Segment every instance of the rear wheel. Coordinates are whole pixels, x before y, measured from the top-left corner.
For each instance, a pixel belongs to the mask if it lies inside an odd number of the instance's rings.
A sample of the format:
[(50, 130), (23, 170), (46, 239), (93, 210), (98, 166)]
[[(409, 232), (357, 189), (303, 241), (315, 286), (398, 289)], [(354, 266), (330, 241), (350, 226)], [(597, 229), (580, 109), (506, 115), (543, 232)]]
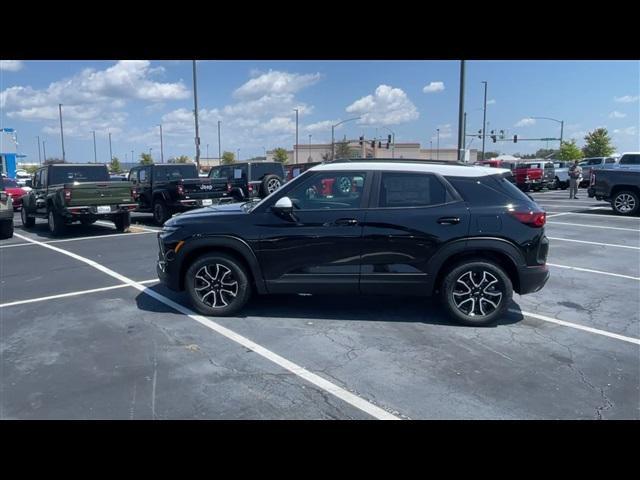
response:
[(189, 268), (186, 273), (185, 282), (186, 289), (192, 304), (198, 311), (206, 315), (221, 316), (233, 315), (241, 309), (249, 300), (251, 293), (251, 286), (248, 275), (244, 267), (233, 257), (221, 253), (204, 255), (196, 260)]
[(640, 204), (640, 201), (637, 193), (632, 191), (619, 191), (613, 198), (611, 203), (613, 210), (617, 213), (621, 215), (632, 215), (638, 212)]
[(126, 212), (114, 217), (113, 221), (117, 230), (120, 232), (125, 232), (129, 231), (130, 223), (130, 213)]
[(164, 223), (170, 216), (169, 210), (164, 201), (158, 199), (153, 206), (153, 213), (155, 222), (159, 225), (163, 225)]
[(13, 220), (8, 220), (0, 222), (0, 239), (7, 239), (12, 237), (13, 236), (14, 228)]
[(64, 219), (60, 214), (55, 213), (51, 208), (48, 213), (48, 226), (49, 230), (52, 235), (56, 236), (60, 235), (64, 233), (66, 229), (66, 225), (65, 224)]
[(35, 224), (35, 219), (34, 217), (30, 217), (27, 212), (25, 207), (23, 206), (21, 210), (21, 219), (22, 223), (25, 228), (30, 228), (34, 226)]
[(513, 291), (512, 282), (501, 267), (490, 261), (479, 259), (465, 262), (454, 267), (448, 272), (443, 281), (441, 291), (444, 306), (450, 316), (459, 323), (472, 326), (482, 326), (494, 323), (504, 312), (512, 300)]

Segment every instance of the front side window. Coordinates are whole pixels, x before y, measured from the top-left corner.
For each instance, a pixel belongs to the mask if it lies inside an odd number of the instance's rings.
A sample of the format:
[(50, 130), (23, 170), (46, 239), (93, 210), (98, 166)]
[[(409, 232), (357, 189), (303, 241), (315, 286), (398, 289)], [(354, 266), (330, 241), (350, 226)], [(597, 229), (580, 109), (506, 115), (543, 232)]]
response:
[(361, 204), (366, 176), (366, 172), (329, 172), (315, 174), (304, 180), (287, 193), (295, 208), (301, 210), (346, 209), (360, 208)]
[(606, 158), (605, 163), (607, 164), (611, 164), (615, 163), (615, 158), (611, 157), (607, 157), (609, 158)]
[(403, 173), (382, 173), (378, 206), (383, 208), (402, 207), (416, 207), (436, 205), (446, 203), (446, 190), (444, 186), (436, 176), (429, 174)]

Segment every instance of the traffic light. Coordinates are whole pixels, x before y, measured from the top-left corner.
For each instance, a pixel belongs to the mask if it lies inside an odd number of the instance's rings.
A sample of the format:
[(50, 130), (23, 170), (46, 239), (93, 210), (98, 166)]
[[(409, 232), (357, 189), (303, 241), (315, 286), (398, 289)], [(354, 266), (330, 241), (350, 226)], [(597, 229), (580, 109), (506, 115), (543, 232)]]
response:
[(514, 143), (517, 143), (518, 137), (517, 135), (514, 135), (513, 140)]
[(500, 136), (501, 140), (503, 140), (505, 135), (505, 134), (504, 130), (500, 130)]
[(371, 147), (374, 148), (375, 148), (375, 140), (372, 140), (371, 143)]
[(382, 148), (382, 144), (380, 140), (378, 143), (378, 148)]
[(390, 144), (392, 141), (392, 137), (390, 133), (388, 136), (388, 140), (387, 144), (388, 143)]
[(390, 147), (390, 142), (387, 142), (386, 145), (386, 149), (389, 149)]
[(479, 130), (478, 131), (478, 138), (482, 138), (482, 129), (481, 129)]
[(364, 136), (360, 136), (359, 139), (359, 143), (362, 147), (364, 140)]
[(491, 136), (493, 143), (496, 143), (497, 139), (497, 136), (495, 135), (491, 135)]

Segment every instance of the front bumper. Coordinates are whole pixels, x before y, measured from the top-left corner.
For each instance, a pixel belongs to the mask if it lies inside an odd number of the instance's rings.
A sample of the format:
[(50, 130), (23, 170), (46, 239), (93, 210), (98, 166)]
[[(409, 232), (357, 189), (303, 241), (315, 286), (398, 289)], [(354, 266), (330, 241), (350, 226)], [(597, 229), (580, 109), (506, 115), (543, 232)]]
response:
[(519, 279), (519, 294), (521, 295), (538, 292), (544, 287), (548, 280), (550, 275), (547, 265), (541, 265), (543, 266), (521, 267), (518, 269)]

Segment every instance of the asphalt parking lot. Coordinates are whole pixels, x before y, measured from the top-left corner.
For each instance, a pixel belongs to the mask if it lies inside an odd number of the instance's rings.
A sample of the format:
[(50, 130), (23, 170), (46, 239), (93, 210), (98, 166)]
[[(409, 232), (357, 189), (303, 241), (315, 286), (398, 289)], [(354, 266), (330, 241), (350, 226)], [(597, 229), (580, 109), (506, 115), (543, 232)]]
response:
[(546, 233), (549, 238), (551, 279), (540, 293), (514, 298), (513, 308), (496, 326), (487, 328), (461, 327), (449, 321), (434, 302), (413, 298), (290, 296), (255, 297), (240, 317), (208, 319), (190, 312), (186, 297), (158, 286), (155, 270), (158, 242), (150, 216), (133, 214), (131, 233), (117, 234), (111, 223), (72, 227), (64, 238), (52, 239), (43, 220), (25, 232), (16, 213), (14, 238), (0, 242), (0, 352), (2, 360), (0, 412), (1, 419), (499, 419), (640, 419), (640, 217), (616, 217), (606, 203), (588, 199), (583, 189), (578, 200), (569, 200), (567, 190), (532, 194), (548, 214)]

